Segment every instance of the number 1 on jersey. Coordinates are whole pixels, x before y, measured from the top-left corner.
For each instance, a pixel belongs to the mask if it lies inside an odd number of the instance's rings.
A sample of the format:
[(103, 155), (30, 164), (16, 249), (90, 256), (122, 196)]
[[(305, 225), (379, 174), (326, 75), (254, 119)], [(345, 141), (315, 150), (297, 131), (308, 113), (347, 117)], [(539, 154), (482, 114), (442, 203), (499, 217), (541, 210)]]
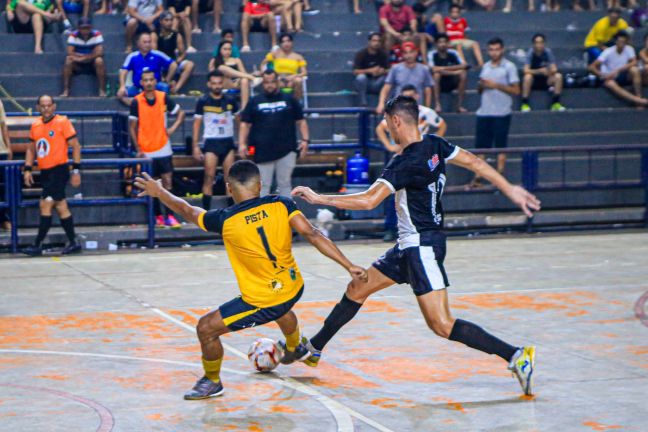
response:
[(257, 227), (257, 231), (260, 237), (266, 253), (270, 261), (272, 261), (273, 265), (276, 269), (277, 266), (276, 263), (277, 259), (276, 258), (273, 254), (270, 248), (268, 240), (265, 232), (263, 226)]

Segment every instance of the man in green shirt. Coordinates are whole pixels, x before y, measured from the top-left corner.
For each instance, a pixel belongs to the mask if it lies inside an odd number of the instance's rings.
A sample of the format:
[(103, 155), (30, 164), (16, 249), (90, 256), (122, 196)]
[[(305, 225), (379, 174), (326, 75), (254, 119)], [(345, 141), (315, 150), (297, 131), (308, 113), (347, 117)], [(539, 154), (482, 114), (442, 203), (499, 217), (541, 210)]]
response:
[(34, 50), (35, 54), (42, 54), (42, 40), (45, 25), (54, 22), (62, 20), (60, 12), (54, 9), (51, 0), (35, 0), (31, 1), (23, 0), (11, 0), (6, 7), (8, 21), (10, 22), (15, 33), (33, 33), (35, 41)]

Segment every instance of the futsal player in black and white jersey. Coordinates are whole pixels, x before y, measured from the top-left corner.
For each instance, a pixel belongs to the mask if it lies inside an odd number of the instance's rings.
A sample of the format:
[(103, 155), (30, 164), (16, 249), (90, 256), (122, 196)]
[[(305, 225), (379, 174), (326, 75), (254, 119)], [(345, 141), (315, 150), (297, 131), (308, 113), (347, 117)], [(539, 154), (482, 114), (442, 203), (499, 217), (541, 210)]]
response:
[[(222, 165), (225, 178), (235, 158), (234, 127), (235, 114), (240, 109), (237, 101), (223, 93), (224, 83), (224, 77), (220, 71), (214, 71), (208, 74), (207, 86), (209, 90), (208, 94), (203, 96), (197, 101), (194, 118), (193, 131), (193, 157), (198, 161), (204, 161), (204, 178), (202, 190), (203, 195), (202, 202), (204, 210), (210, 210), (215, 176), (219, 161)], [(199, 140), (201, 125), (204, 125), (202, 140)]]
[(369, 295), (395, 284), (408, 283), (413, 290), (427, 324), (437, 335), (466, 345), (489, 354), (496, 354), (507, 362), (509, 368), (517, 377), (525, 394), (532, 394), (535, 346), (513, 346), (499, 339), (472, 322), (453, 318), (448, 301), (447, 289), (449, 282), (443, 264), (446, 252), (446, 236), (443, 231), (443, 211), (441, 199), (446, 181), (446, 165), (450, 163), (470, 170), (487, 179), (529, 216), (541, 208), (538, 199), (520, 186), (514, 186), (485, 162), (469, 152), (451, 144), (436, 135), (421, 135), (418, 128), (418, 105), (414, 98), (399, 95), (385, 105), (385, 116), (391, 136), (400, 147), (400, 151), (387, 164), (380, 178), (365, 192), (349, 195), (319, 195), (307, 187), (296, 187), (291, 194), (300, 196), (310, 203), (352, 210), (366, 210), (375, 208), (391, 194), (395, 193), (399, 235), (398, 244), (373, 263), (368, 272), (368, 283), (350, 282), (343, 297), (326, 319), (322, 328), (310, 341), (308, 347), (312, 354), (305, 363), (315, 367), (324, 347), (337, 331), (353, 318)]

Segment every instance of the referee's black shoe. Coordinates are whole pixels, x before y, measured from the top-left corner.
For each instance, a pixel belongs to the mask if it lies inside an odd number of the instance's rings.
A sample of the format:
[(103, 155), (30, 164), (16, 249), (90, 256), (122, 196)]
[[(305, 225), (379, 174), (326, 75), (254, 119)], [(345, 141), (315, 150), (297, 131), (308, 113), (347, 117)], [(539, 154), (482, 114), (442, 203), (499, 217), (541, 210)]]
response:
[(77, 242), (73, 242), (64, 247), (61, 253), (63, 255), (67, 255), (72, 254), (81, 253), (82, 250), (81, 245), (80, 246)]
[(42, 256), (43, 252), (42, 246), (40, 245), (31, 245), (21, 250), (22, 253), (32, 257), (41, 256)]

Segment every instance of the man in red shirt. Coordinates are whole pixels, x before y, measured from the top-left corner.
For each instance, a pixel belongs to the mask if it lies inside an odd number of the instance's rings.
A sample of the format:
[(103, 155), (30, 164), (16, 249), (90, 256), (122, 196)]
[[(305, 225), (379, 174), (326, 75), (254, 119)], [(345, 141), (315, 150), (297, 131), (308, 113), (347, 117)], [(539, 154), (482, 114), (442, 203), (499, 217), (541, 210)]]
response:
[(282, 2), (279, 0), (259, 0), (251, 1), (245, 3), (241, 21), (241, 32), (243, 45), (240, 52), (249, 52), (251, 49), (249, 43), (249, 34), (251, 30), (256, 31), (262, 31), (266, 30), (270, 33), (272, 47), (277, 46), (276, 35), (276, 28), (274, 16), (272, 9), (273, 6), (277, 6)]
[(427, 48), (424, 39), (417, 34), (417, 21), (416, 16), (413, 10), (410, 6), (404, 4), (404, 0), (392, 0), (390, 4), (386, 4), (380, 8), (379, 14), (381, 29), (384, 39), (385, 49), (389, 52), (394, 44), (406, 42), (406, 38), (403, 33), (409, 30), (413, 33), (414, 42), (419, 46), (424, 59)]
[(464, 49), (471, 49), (479, 67), (483, 65), (483, 59), (480, 47), (477, 41), (472, 40), (465, 38), (465, 32), (468, 28), (468, 24), (465, 18), (461, 17), (461, 7), (455, 4), (450, 7), (449, 16), (444, 19), (445, 29), (450, 41), (451, 46), (454, 47), (465, 62), (465, 58)]

